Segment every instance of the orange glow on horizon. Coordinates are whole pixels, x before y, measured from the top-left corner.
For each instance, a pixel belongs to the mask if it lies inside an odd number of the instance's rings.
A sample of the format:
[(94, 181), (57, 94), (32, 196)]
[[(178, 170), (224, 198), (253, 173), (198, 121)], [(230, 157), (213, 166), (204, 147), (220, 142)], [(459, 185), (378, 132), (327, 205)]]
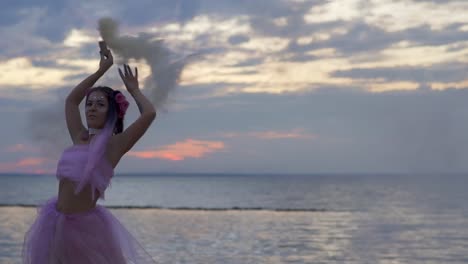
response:
[(202, 158), (208, 154), (225, 148), (225, 144), (220, 141), (205, 141), (201, 140), (187, 139), (187, 140), (163, 147), (159, 150), (139, 151), (130, 151), (128, 155), (144, 159), (150, 159), (154, 158), (174, 161), (178, 161), (183, 160), (187, 158)]
[(31, 166), (37, 166), (43, 164), (45, 160), (44, 158), (36, 158), (32, 157), (34, 158), (26, 158), (21, 160), (16, 163), (16, 166), (20, 167)]
[(53, 173), (55, 172), (50, 169), (45, 168), (49, 160), (44, 158), (33, 157), (25, 158), (19, 160), (15, 162), (6, 162), (0, 163), (0, 172), (3, 173), (15, 172), (16, 173), (31, 173), (36, 174)]

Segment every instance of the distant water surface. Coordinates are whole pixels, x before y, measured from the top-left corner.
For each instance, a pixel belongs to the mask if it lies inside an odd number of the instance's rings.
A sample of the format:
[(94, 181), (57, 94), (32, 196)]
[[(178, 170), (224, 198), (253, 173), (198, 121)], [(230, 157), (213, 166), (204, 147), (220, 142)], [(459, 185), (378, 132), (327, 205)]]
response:
[[(468, 263), (468, 197), (466, 175), (305, 175), (193, 175), (125, 176), (116, 176), (103, 204), (109, 207), (139, 240), (159, 263), (357, 263)], [(0, 237), (0, 263), (19, 263), (22, 237), (34, 218), (35, 207), (17, 207), (12, 205), (33, 205), (56, 194), (57, 182), (52, 176), (12, 176), (0, 176)], [(188, 208), (192, 210), (170, 210), (153, 208)], [(212, 210), (211, 209), (234, 209), (247, 210)]]

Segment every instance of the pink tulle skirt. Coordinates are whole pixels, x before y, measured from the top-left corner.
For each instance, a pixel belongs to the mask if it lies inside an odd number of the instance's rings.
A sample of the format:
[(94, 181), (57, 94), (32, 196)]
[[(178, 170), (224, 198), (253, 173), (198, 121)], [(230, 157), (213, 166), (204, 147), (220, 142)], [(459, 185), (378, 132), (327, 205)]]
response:
[(32, 264), (105, 264), (142, 263), (155, 263), (151, 257), (110, 211), (104, 207), (99, 205), (92, 209), (83, 213), (67, 214), (58, 211), (56, 208), (57, 197), (54, 197), (38, 208), (38, 215), (25, 236), (22, 255), (23, 255), (23, 263)]

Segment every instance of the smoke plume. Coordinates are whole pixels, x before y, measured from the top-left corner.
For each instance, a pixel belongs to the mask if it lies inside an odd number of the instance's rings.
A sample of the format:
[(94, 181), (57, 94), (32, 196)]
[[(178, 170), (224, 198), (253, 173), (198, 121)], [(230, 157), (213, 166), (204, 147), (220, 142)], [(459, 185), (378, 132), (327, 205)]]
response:
[(145, 93), (150, 99), (157, 109), (164, 108), (170, 94), (176, 87), (183, 69), (187, 62), (187, 58), (179, 58), (165, 46), (163, 40), (159, 39), (155, 40), (149, 35), (141, 34), (136, 37), (130, 36), (121, 36), (118, 29), (118, 22), (110, 18), (103, 18), (99, 20), (99, 31), (101, 36), (113, 53), (117, 55), (124, 63), (130, 59), (143, 60), (150, 67), (151, 75), (145, 80), (143, 85)]

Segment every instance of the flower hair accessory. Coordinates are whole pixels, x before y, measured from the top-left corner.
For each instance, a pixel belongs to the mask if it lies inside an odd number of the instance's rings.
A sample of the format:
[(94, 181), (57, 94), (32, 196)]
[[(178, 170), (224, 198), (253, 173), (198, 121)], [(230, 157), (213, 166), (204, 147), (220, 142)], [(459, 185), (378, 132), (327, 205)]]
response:
[(115, 100), (119, 107), (118, 117), (121, 118), (123, 118), (125, 115), (127, 109), (129, 105), (129, 102), (128, 102), (123, 94), (119, 92), (115, 96)]

